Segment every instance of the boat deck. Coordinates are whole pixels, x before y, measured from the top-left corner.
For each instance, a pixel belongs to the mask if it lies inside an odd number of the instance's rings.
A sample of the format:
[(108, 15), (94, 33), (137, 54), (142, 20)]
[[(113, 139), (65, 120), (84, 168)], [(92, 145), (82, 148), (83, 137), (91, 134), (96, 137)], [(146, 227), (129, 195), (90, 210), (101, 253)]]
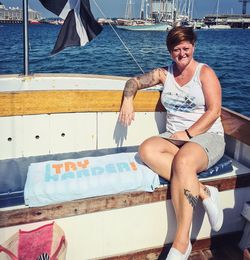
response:
[[(242, 232), (236, 232), (238, 233), (233, 233), (229, 236), (221, 237), (221, 236), (200, 240), (192, 240), (192, 245), (193, 249), (191, 254), (188, 260), (250, 260), (250, 252), (246, 249), (244, 252), (239, 249), (238, 244), (242, 236)], [(117, 260), (115, 259), (124, 260), (165, 260), (169, 251), (171, 244), (169, 244), (161, 248), (156, 249), (156, 248), (149, 249), (145, 252), (140, 251), (128, 254), (112, 257), (98, 258), (98, 260)]]
[(193, 251), (190, 257), (189, 256), (189, 260), (239, 260), (243, 259), (246, 260), (250, 259), (250, 258), (244, 258), (243, 253), (236, 245), (224, 245), (223, 247), (212, 249), (206, 249)]
[[(188, 259), (191, 260), (250, 260), (250, 253), (246, 253), (248, 254), (248, 256), (237, 247), (237, 245), (231, 244), (225, 244), (224, 246), (211, 249), (210, 248), (195, 250), (193, 251)], [(124, 257), (122, 256), (115, 259), (124, 260), (156, 260), (165, 260), (167, 255), (166, 251), (161, 253), (163, 254), (152, 253), (147, 255), (148, 256), (143, 257), (140, 255), (135, 254), (134, 256), (132, 255), (129, 257)], [(112, 260), (115, 258), (105, 258), (105, 260)]]

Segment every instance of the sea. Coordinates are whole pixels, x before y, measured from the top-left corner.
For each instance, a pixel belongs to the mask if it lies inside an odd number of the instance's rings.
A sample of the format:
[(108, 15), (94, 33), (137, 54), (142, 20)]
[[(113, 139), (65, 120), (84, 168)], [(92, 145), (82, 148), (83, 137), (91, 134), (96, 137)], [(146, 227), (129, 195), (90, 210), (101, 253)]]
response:
[[(61, 27), (57, 25), (41, 24), (29, 25), (29, 52), (30, 56), (29, 63), (29, 69), (31, 74), (36, 73), (70, 73), (99, 74), (125, 76), (129, 77), (149, 71), (154, 68), (165, 66), (171, 62), (165, 43), (167, 32), (147, 32), (127, 31), (113, 28), (109, 26), (105, 26), (101, 34), (85, 46), (68, 48), (61, 52), (55, 55), (50, 55)], [(250, 29), (209, 30), (203, 29), (197, 31), (198, 40), (196, 45), (195, 58), (197, 61), (205, 63), (212, 67), (216, 73), (220, 81), (222, 88), (223, 106), (250, 117)], [(23, 51), (22, 24), (0, 24), (0, 74), (23, 74)]]

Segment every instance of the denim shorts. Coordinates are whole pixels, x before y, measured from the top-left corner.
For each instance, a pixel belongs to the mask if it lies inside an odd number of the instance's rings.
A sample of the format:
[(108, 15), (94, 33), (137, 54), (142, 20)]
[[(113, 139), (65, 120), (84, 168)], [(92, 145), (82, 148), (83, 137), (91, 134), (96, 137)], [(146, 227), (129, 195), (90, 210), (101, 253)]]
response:
[[(225, 142), (224, 135), (220, 135), (216, 133), (211, 133), (207, 132), (202, 134), (201, 134), (194, 137), (188, 140), (189, 141), (182, 142), (183, 144), (187, 142), (191, 142), (199, 144), (204, 150), (206, 153), (208, 157), (208, 164), (207, 169), (209, 168), (219, 161), (222, 156), (224, 155), (225, 147)], [(171, 136), (171, 132), (165, 132), (159, 135), (159, 136), (165, 139), (167, 139)]]

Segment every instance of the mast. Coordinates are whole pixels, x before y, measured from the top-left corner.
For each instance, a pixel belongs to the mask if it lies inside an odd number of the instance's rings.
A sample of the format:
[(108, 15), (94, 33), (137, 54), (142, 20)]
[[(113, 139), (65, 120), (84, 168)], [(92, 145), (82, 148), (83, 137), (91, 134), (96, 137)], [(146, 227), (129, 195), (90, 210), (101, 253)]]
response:
[(149, 5), (148, 0), (146, 0), (146, 16), (145, 14), (146, 18), (145, 16), (146, 20), (149, 18)]
[(140, 18), (142, 21), (145, 17), (144, 11), (144, 7), (145, 5), (144, 0), (141, 0), (141, 5), (140, 14)]
[(24, 74), (25, 76), (29, 75), (29, 50), (28, 33), (28, 0), (23, 0), (23, 46), (24, 70)]
[(193, 20), (193, 15), (194, 5), (194, 1), (196, 0), (192, 0), (191, 7), (191, 8), (190, 20)]
[(192, 20), (191, 19), (191, 0), (188, 0), (188, 4), (187, 2), (188, 7), (186, 8), (188, 8), (187, 11), (188, 21)]
[(219, 9), (219, 0), (217, 0), (216, 13), (216, 25), (218, 23)]
[(173, 22), (173, 25), (176, 21), (176, 10), (175, 6), (176, 6), (175, 0), (172, 0), (172, 5), (171, 14), (171, 18)]
[(132, 9), (132, 0), (127, 0), (126, 6), (125, 19), (127, 19), (131, 20), (133, 17), (133, 16), (132, 12), (133, 14)]

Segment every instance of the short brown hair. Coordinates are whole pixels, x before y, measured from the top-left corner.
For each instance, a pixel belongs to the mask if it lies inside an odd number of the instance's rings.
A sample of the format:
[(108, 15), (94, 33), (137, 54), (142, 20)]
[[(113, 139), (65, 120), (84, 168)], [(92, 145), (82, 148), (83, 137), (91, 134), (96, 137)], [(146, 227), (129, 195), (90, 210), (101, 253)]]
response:
[(166, 40), (166, 44), (169, 52), (171, 52), (174, 48), (176, 45), (181, 44), (179, 43), (183, 41), (187, 41), (190, 42), (193, 46), (195, 43), (197, 38), (193, 28), (189, 27), (175, 26), (177, 27), (173, 27), (168, 33)]

